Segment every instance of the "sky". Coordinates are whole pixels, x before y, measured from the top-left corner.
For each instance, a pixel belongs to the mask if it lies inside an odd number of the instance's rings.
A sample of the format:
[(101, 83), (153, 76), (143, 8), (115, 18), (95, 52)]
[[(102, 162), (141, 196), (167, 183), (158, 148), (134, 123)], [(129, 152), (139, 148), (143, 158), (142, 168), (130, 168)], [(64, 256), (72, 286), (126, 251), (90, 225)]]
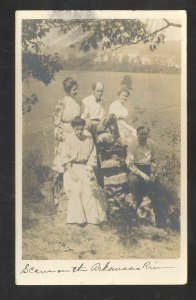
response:
[[(165, 41), (180, 41), (181, 39), (181, 28), (172, 26), (172, 27), (167, 28), (164, 32), (166, 36)], [(165, 21), (162, 19), (147, 19), (147, 21), (149, 25), (149, 27), (152, 31), (157, 30), (160, 28), (161, 28), (166, 25)], [(166, 19), (170, 22), (176, 24), (181, 24), (181, 21), (177, 19)]]

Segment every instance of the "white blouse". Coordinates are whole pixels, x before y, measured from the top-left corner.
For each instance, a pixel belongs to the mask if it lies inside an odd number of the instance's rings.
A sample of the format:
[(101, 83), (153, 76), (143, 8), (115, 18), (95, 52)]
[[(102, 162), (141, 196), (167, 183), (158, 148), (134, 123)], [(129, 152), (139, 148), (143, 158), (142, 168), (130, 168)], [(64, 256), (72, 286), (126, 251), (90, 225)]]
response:
[(63, 100), (63, 103), (64, 107), (62, 113), (62, 121), (66, 123), (70, 123), (75, 116), (79, 116), (80, 114), (80, 106), (73, 98), (69, 96), (65, 96)]
[(65, 142), (64, 142), (62, 150), (62, 157), (61, 161), (63, 165), (65, 165), (71, 162), (81, 163), (85, 163), (88, 165), (93, 166), (97, 166), (97, 162), (96, 151), (92, 138), (88, 136), (84, 135), (83, 136), (82, 140), (78, 139), (74, 132), (73, 134), (68, 135)]
[(117, 119), (126, 119), (128, 116), (128, 109), (119, 101), (121, 100), (117, 100), (115, 101), (110, 105), (109, 110), (109, 114), (115, 114), (117, 117)]

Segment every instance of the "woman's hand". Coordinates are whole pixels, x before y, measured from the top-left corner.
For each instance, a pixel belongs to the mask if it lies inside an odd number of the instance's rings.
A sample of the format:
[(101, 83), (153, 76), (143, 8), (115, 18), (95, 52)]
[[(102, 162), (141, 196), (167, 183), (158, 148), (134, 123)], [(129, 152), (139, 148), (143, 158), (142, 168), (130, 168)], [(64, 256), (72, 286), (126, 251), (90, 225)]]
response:
[(155, 175), (153, 174), (150, 175), (150, 180), (153, 181), (155, 181)]
[(145, 182), (148, 183), (151, 181), (150, 177), (148, 175), (144, 174), (142, 175), (144, 176), (142, 176)]
[(79, 180), (79, 176), (74, 172), (72, 168), (71, 163), (69, 163), (66, 165), (67, 171), (68, 171), (71, 178), (74, 182), (80, 181)]
[(91, 171), (92, 172), (93, 171), (93, 167), (90, 165), (86, 165), (86, 169), (87, 171)]
[(95, 179), (94, 171), (92, 167), (91, 166), (87, 166), (86, 171), (87, 169), (87, 175), (91, 182), (92, 181)]
[(87, 130), (91, 130), (90, 129), (92, 125), (92, 120), (91, 122), (90, 118), (85, 118), (86, 124), (85, 123), (85, 127)]

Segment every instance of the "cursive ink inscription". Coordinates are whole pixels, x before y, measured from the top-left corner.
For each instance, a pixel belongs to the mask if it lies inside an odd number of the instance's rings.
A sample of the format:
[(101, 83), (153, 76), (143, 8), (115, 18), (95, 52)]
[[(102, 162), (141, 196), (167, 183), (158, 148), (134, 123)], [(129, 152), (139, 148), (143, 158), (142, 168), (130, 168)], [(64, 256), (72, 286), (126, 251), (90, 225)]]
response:
[(91, 271), (103, 271), (101, 272), (106, 271), (124, 271), (137, 270), (141, 270), (141, 268), (139, 267), (130, 267), (132, 266), (125, 267), (127, 266), (123, 267), (114, 267), (110, 265), (110, 261), (109, 261), (104, 265), (100, 264), (102, 263), (98, 263), (94, 264), (91, 268)]
[(102, 263), (98, 262), (87, 268), (84, 263), (82, 263), (78, 266), (73, 266), (68, 269), (46, 269), (47, 270), (40, 269), (30, 265), (31, 264), (26, 264), (25, 266), (20, 273), (21, 274), (41, 274), (58, 273), (56, 274), (72, 272), (71, 273), (81, 272), (85, 272), (89, 271), (94, 272), (107, 272), (128, 271), (137, 271), (148, 270), (153, 271), (164, 269), (170, 269), (175, 267), (169, 267), (159, 266), (157, 262), (146, 261), (143, 265), (133, 266), (112, 266), (110, 261), (106, 262), (108, 263)]
[(149, 270), (168, 269), (168, 268), (170, 269), (175, 267), (170, 267), (158, 266), (156, 260), (153, 265), (150, 261), (148, 261), (144, 263), (142, 267), (142, 269)]
[(53, 270), (47, 269), (49, 270), (41, 270), (32, 266), (31, 267), (28, 263), (20, 273), (21, 274), (31, 273), (32, 274), (40, 274), (55, 273), (63, 273), (70, 272), (70, 270), (63, 269)]
[(76, 272), (80, 272), (80, 271), (84, 272), (88, 271), (86, 267), (85, 267), (83, 263), (78, 267), (72, 267), (72, 271), (73, 273)]
[(111, 266), (111, 264), (109, 260), (106, 264), (97, 263), (95, 264), (91, 267), (91, 271), (102, 271), (100, 272), (109, 271), (133, 271), (150, 270), (155, 270), (169, 268), (174, 268), (172, 267), (162, 267), (157, 265), (157, 263), (156, 261), (153, 265), (150, 261), (145, 262), (142, 266), (128, 266), (120, 267), (122, 266), (117, 267)]

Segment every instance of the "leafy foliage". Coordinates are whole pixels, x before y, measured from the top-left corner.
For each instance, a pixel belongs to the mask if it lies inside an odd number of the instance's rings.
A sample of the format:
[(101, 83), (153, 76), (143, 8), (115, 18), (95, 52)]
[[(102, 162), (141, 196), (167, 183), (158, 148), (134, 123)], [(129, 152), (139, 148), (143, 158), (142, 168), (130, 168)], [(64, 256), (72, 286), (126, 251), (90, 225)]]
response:
[(43, 82), (46, 86), (47, 85), (51, 82), (51, 80), (55, 79), (55, 74), (61, 70), (62, 70), (63, 62), (60, 58), (57, 53), (54, 55), (47, 55), (28, 52), (23, 54), (23, 80), (27, 78), (31, 77)]
[(179, 144), (180, 140), (180, 129), (176, 124), (172, 123), (171, 123), (169, 127), (166, 128), (164, 132), (162, 132), (161, 136), (163, 141), (166, 141), (167, 145), (172, 147), (172, 153), (174, 153), (175, 149), (175, 147)]
[(171, 123), (168, 127), (164, 129), (161, 135), (162, 140), (166, 145), (166, 150), (159, 149), (158, 153), (157, 162), (157, 175), (162, 185), (168, 192), (169, 197), (165, 198), (166, 205), (168, 209), (168, 213), (171, 220), (174, 228), (179, 228), (180, 220), (180, 198), (179, 194), (180, 186), (180, 174), (181, 170), (180, 157), (180, 130), (177, 124)]
[[(27, 53), (23, 53), (22, 62), (23, 69), (22, 70), (22, 76), (23, 80), (28, 80), (32, 78), (36, 79), (42, 82), (46, 85), (48, 85), (51, 81), (51, 80), (55, 79), (55, 74), (61, 70), (62, 70), (63, 66), (63, 62), (58, 55), (59, 54), (51, 55), (50, 54), (46, 55), (28, 52)], [(22, 102), (23, 114), (32, 110), (32, 105), (35, 105), (38, 101), (38, 97), (34, 94), (27, 96), (23, 95), (23, 100)]]
[(23, 98), (22, 109), (24, 115), (25, 113), (31, 111), (32, 107), (32, 105), (36, 104), (38, 101), (38, 99), (36, 95), (35, 94), (31, 94), (33, 95), (27, 96), (23, 95)]
[(167, 185), (167, 188), (171, 191), (177, 193), (179, 188), (180, 180), (180, 155), (179, 151), (180, 139), (180, 131), (177, 125), (173, 123), (171, 123), (163, 132), (161, 135), (162, 140), (166, 143), (167, 147), (167, 151), (160, 151), (159, 164), (158, 173), (161, 180), (163, 184)]
[(41, 151), (37, 150), (38, 151), (30, 152), (32, 151), (26, 152), (24, 153), (23, 164), (23, 181), (24, 179), (23, 186), (23, 197), (26, 201), (29, 200), (39, 201), (41, 197), (40, 188), (40, 183), (37, 176), (36, 171), (37, 167), (41, 165), (42, 163), (43, 157)]
[[(41, 202), (44, 198), (45, 194), (49, 197), (51, 197), (51, 182), (53, 172), (49, 166), (43, 165), (43, 156), (41, 151), (39, 150), (34, 150), (36, 151), (31, 151), (25, 152), (23, 162), (23, 196), (25, 200), (26, 201)], [(45, 183), (49, 183), (47, 187), (45, 188), (43, 187), (47, 184)]]
[(113, 19), (108, 19), (104, 20), (88, 20), (82, 24), (82, 28), (83, 32), (87, 33), (87, 35), (80, 45), (80, 49), (87, 52), (91, 48), (98, 49), (101, 45), (102, 50), (109, 49), (113, 47), (113, 46), (117, 47), (127, 45), (135, 44), (143, 40), (145, 43), (149, 43), (149, 47), (152, 51), (156, 49), (157, 45), (164, 41), (164, 35), (157, 32), (152, 35), (147, 28), (147, 23), (141, 21), (137, 19), (127, 19), (123, 20)]
[(37, 53), (41, 51), (42, 46), (45, 46), (42, 40), (51, 30), (55, 28), (59, 29), (60, 32), (65, 34), (73, 28), (73, 26), (77, 26), (78, 24), (78, 20), (66, 21), (59, 19), (34, 19), (32, 20), (23, 20), (22, 25), (22, 48), (24, 52), (32, 51)]

